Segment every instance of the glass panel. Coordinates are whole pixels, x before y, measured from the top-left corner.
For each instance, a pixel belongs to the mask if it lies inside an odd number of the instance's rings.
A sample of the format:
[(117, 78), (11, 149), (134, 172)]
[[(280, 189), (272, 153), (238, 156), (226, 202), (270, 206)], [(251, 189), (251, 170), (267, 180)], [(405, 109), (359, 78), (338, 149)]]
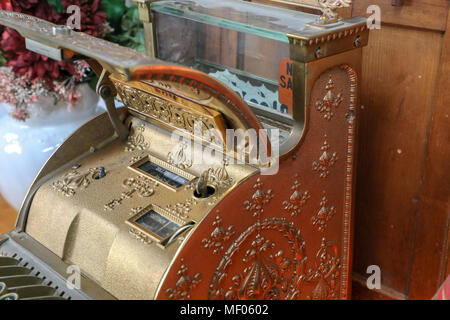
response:
[(167, 238), (181, 226), (177, 224), (164, 217), (153, 210), (150, 211), (138, 219), (137, 218), (136, 223), (157, 235), (163, 239)]
[(176, 188), (180, 187), (187, 183), (189, 180), (182, 177), (156, 164), (150, 161), (147, 161), (139, 166), (138, 169), (148, 173), (154, 177)]
[(281, 9), (262, 5), (250, 4), (240, 0), (214, 1), (199, 0), (191, 1), (163, 1), (152, 3), (155, 21), (157, 44), (157, 57), (163, 60), (180, 64), (197, 69), (210, 75), (223, 82), (243, 97), (251, 106), (260, 109), (270, 112), (290, 117), (291, 108), (279, 100), (278, 93), (280, 70), (280, 61), (284, 61), (289, 58), (289, 45), (286, 33), (301, 31), (304, 23), (313, 21), (317, 17), (310, 14)]
[(180, 0), (178, 1), (159, 1), (152, 3), (151, 9), (156, 12), (180, 17), (227, 29), (288, 43), (287, 33), (300, 33), (305, 29), (305, 24), (313, 22), (317, 19), (317, 15), (291, 10), (247, 2), (242, 0)]

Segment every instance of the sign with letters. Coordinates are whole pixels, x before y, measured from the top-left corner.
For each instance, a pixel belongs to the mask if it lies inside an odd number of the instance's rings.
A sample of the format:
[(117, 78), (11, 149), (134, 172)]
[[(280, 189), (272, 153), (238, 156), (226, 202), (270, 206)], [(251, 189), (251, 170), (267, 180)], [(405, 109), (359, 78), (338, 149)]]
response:
[(279, 65), (279, 74), (278, 83), (279, 91), (278, 89), (279, 98), (279, 102), (287, 106), (288, 111), (289, 115), (293, 113), (293, 67), (292, 60), (288, 59), (289, 58), (285, 58), (280, 60)]

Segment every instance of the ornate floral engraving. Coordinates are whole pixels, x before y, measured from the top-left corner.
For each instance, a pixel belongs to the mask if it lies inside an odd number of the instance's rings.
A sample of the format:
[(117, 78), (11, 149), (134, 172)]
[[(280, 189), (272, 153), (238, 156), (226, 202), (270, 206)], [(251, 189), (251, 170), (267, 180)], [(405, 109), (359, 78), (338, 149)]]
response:
[(182, 140), (175, 146), (174, 150), (168, 153), (167, 160), (168, 163), (179, 167), (183, 169), (188, 168), (192, 166), (192, 155), (190, 146), (188, 142), (184, 140)]
[[(129, 108), (156, 120), (164, 122), (166, 124), (178, 129), (184, 130), (192, 134), (194, 134), (196, 130), (200, 129), (202, 133), (208, 133), (208, 129), (215, 128), (213, 119), (208, 117), (203, 114), (177, 104), (165, 100), (146, 91), (131, 87), (119, 82), (115, 82), (118, 92), (124, 103)], [(195, 123), (200, 125), (195, 129)]]
[(155, 191), (154, 192), (154, 187), (157, 187), (159, 185), (157, 183), (143, 176), (140, 175), (134, 178), (128, 178), (123, 181), (123, 186), (130, 189), (121, 193), (120, 197), (112, 200), (108, 202), (108, 203), (104, 205), (104, 209), (109, 211), (114, 210), (117, 206), (121, 205), (124, 200), (132, 198), (133, 194), (136, 192), (142, 197), (149, 197), (153, 195)]
[(324, 136), (325, 140), (321, 149), (323, 152), (318, 161), (314, 161), (312, 165), (313, 171), (318, 172), (320, 177), (322, 178), (326, 178), (329, 174), (329, 168), (333, 166), (335, 166), (334, 165), (338, 159), (337, 154), (337, 152), (332, 153), (328, 150), (330, 150), (330, 145), (329, 145), (327, 140), (327, 136), (326, 135)]
[(145, 139), (143, 133), (145, 130), (145, 126), (142, 125), (135, 129), (135, 130), (134, 134), (130, 135), (126, 144), (125, 151), (130, 152), (132, 152), (138, 150), (142, 151), (148, 149), (150, 145)]
[(130, 234), (135, 238), (143, 243), (147, 244), (151, 244), (153, 242), (150, 237), (145, 234), (137, 229), (131, 228), (129, 231)]
[(207, 204), (211, 206), (215, 204), (216, 203), (218, 199), (217, 196), (213, 196), (209, 198)]
[[(309, 191), (301, 191), (300, 188), (300, 182), (297, 180), (295, 180), (293, 185), (291, 189), (293, 191), (289, 199), (283, 202), (284, 209), (288, 211), (290, 215), (294, 217), (301, 213), (304, 205), (306, 204), (307, 200), (311, 197)], [(295, 176), (298, 177), (297, 173)]]
[(179, 202), (174, 204), (170, 204), (166, 206), (166, 210), (171, 214), (181, 219), (185, 220), (190, 215), (188, 215), (191, 210), (192, 210), (192, 206), (196, 205), (198, 201), (193, 198), (188, 198), (183, 202)]
[(55, 190), (64, 194), (65, 196), (70, 197), (76, 194), (77, 189), (83, 189), (87, 188), (90, 184), (92, 179), (96, 179), (93, 177), (99, 172), (100, 168), (90, 168), (86, 173), (81, 173), (76, 170), (65, 174), (62, 179), (57, 181), (53, 182), (52, 186)]
[(195, 183), (191, 182), (189, 183), (187, 183), (184, 188), (184, 189), (188, 191), (195, 190)]
[(273, 198), (273, 194), (271, 188), (267, 192), (263, 188), (263, 184), (258, 177), (256, 184), (252, 187), (256, 190), (253, 195), (251, 199), (244, 202), (244, 208), (249, 212), (255, 217), (259, 217), (264, 210), (264, 205), (269, 202)]
[(323, 232), (326, 228), (327, 224), (336, 213), (336, 209), (334, 206), (330, 206), (328, 205), (329, 201), (326, 195), (326, 191), (323, 191), (323, 195), (321, 200), (320, 203), (320, 208), (316, 215), (312, 217), (312, 225), (316, 227), (319, 231)]
[(130, 158), (129, 163), (134, 164), (144, 158), (146, 156), (138, 155), (136, 156), (132, 156), (134, 157)]
[(184, 259), (181, 259), (181, 264), (180, 268), (177, 273), (178, 279), (176, 283), (174, 288), (168, 288), (165, 292), (169, 299), (178, 299), (176, 300), (189, 299), (190, 297), (190, 293), (201, 281), (201, 277), (200, 273), (196, 273), (196, 274), (192, 276), (188, 274), (188, 267), (184, 263)]
[(202, 243), (205, 248), (212, 249), (214, 254), (218, 254), (222, 252), (224, 248), (224, 244), (235, 234), (234, 226), (230, 226), (226, 229), (222, 224), (223, 220), (218, 216), (216, 216), (215, 220), (212, 225), (213, 225), (214, 229), (211, 233), (209, 238), (202, 239)]
[(140, 175), (134, 178), (129, 178), (124, 181), (123, 184), (125, 187), (129, 187), (138, 192), (139, 195), (143, 197), (149, 197), (154, 194), (154, 187), (158, 187), (158, 183), (150, 179), (145, 177), (145, 176)]
[(352, 1), (353, 0), (318, 0), (318, 2), (321, 8), (322, 14), (317, 21), (317, 23), (322, 24), (326, 24), (333, 23), (339, 21), (340, 18), (338, 14), (338, 13), (334, 11), (339, 8), (349, 7), (351, 5)]
[[(225, 253), (218, 266), (210, 284), (209, 299), (294, 299), (299, 295), (305, 272), (306, 257), (304, 253), (305, 243), (295, 225), (283, 218), (272, 217), (259, 221), (248, 228), (241, 234), (234, 241)], [(289, 244), (290, 252), (278, 249), (273, 241), (262, 235), (262, 231), (272, 231), (279, 232)], [(240, 252), (244, 252), (241, 260), (243, 264), (242, 271), (233, 275), (228, 275), (228, 268), (233, 264), (233, 260)], [(226, 279), (231, 279), (231, 283), (227, 289)], [(245, 251), (246, 245), (250, 240), (250, 248)]]
[(234, 180), (230, 177), (228, 172), (226, 168), (228, 165), (227, 161), (224, 160), (222, 167), (215, 168), (210, 168), (208, 169), (209, 179), (208, 183), (221, 187), (228, 187), (232, 185), (233, 181)]
[(141, 212), (143, 209), (143, 207), (139, 207), (141, 206), (133, 208), (132, 208), (129, 213), (130, 216), (134, 216)]
[(330, 77), (325, 88), (327, 92), (326, 93), (322, 100), (316, 101), (316, 107), (319, 112), (323, 114), (323, 117), (327, 120), (331, 120), (334, 115), (334, 110), (340, 105), (343, 100), (342, 95), (342, 91), (336, 95), (333, 91), (335, 87), (332, 79), (330, 75)]
[(326, 238), (322, 238), (321, 246), (316, 255), (315, 262), (315, 267), (309, 270), (305, 281), (309, 283), (314, 283), (315, 287), (308, 298), (316, 300), (334, 299), (338, 299), (337, 286), (340, 273), (340, 260), (338, 257), (338, 249), (335, 243), (330, 241), (326, 241)]
[(117, 206), (121, 205), (124, 200), (129, 199), (130, 199), (135, 191), (134, 189), (124, 192), (122, 192), (120, 197), (116, 199), (111, 200), (111, 201), (104, 205), (104, 209), (107, 210), (111, 211), (115, 209)]

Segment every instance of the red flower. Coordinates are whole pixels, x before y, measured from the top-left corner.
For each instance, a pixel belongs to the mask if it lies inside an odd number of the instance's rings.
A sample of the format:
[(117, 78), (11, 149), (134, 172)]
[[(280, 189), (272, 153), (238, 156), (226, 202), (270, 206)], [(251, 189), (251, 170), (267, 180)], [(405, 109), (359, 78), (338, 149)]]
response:
[(0, 0), (0, 10), (5, 10), (12, 11), (12, 8), (10, 0)]
[[(48, 86), (53, 87), (53, 80), (59, 80), (63, 75), (72, 76), (75, 72), (74, 64), (63, 62), (58, 62), (41, 55), (26, 50), (24, 38), (19, 33), (14, 30), (6, 27), (1, 35), (0, 45), (0, 49), (7, 61), (7, 65), (13, 67), (13, 71), (19, 75), (24, 75), (31, 81), (41, 78), (45, 81)], [(66, 24), (69, 14), (65, 13), (61, 14), (57, 13), (46, 1), (38, 0), (0, 0), (0, 9), (10, 10), (27, 14), (58, 24)], [(101, 12), (101, 0), (63, 0), (63, 12), (67, 12), (67, 7), (71, 5), (77, 5), (80, 7), (81, 19), (81, 31), (82, 31), (97, 37), (100, 33), (106, 20), (106, 13)]]
[[(10, 2), (10, 0), (0, 0), (0, 10), (3, 10), (12, 11), (12, 6)], [(4, 30), (4, 26), (0, 25), (0, 35)]]

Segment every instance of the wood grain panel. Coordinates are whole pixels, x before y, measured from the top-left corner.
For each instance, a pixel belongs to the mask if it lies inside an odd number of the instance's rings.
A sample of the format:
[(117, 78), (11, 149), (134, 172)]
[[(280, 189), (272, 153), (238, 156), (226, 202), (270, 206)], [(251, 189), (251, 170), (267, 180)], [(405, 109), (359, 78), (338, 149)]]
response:
[(352, 16), (368, 16), (366, 13), (368, 6), (375, 4), (381, 8), (381, 19), (383, 23), (413, 27), (431, 30), (443, 31), (446, 30), (447, 17), (449, 5), (449, 0), (404, 0), (402, 6), (392, 6), (392, 0), (380, 0), (376, 1), (370, 0), (357, 0), (353, 2)]
[(10, 207), (8, 203), (0, 196), (0, 234), (2, 234), (8, 232), (14, 228), (15, 223), (17, 215), (17, 213), (14, 209)]
[(440, 33), (384, 26), (379, 30), (373, 31), (370, 36), (369, 46), (364, 49), (363, 65), (362, 100), (360, 143), (355, 222), (355, 238), (354, 267), (356, 272), (364, 274), (368, 265), (376, 264), (381, 268), (383, 284), (402, 293), (408, 292), (409, 277), (414, 241), (414, 236), (428, 136), (427, 131), (431, 116), (431, 105), (437, 74), (441, 44), (441, 37)]
[(436, 102), (434, 106), (424, 178), (423, 191), (421, 197), (421, 204), (417, 219), (417, 226), (414, 256), (409, 297), (413, 299), (430, 299), (434, 295), (449, 273), (446, 269), (448, 258), (448, 240), (450, 209), (450, 92), (450, 22), (444, 37), (439, 69), (438, 82), (436, 92)]

